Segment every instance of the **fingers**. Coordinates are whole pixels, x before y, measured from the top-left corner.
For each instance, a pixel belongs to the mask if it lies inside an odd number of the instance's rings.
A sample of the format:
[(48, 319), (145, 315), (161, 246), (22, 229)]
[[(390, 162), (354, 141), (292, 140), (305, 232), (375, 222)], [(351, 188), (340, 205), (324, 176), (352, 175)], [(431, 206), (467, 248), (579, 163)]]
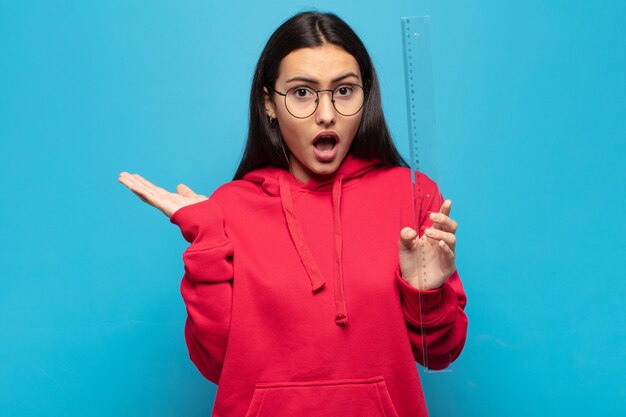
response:
[(455, 261), (455, 252), (443, 241), (439, 241), (438, 244), (443, 253), (443, 256), (445, 260), (445, 264), (446, 262), (448, 271), (447, 276), (448, 277), (456, 270)]
[(451, 208), (451, 200), (445, 200), (440, 209), (440, 212), (447, 216), (449, 216)]
[(153, 184), (149, 181), (137, 174), (131, 174), (127, 172), (121, 172), (118, 181), (127, 187), (143, 201), (158, 208), (160, 205), (159, 200), (160, 202), (164, 195), (171, 194), (166, 190)]
[(121, 172), (118, 180), (126, 186), (133, 192), (141, 197), (142, 196), (147, 198), (158, 195), (170, 194), (168, 191), (162, 188), (155, 185), (138, 174), (131, 174), (127, 172)]
[(158, 194), (169, 193), (168, 191), (162, 188), (155, 185), (149, 181), (138, 174), (132, 174), (132, 175), (137, 182), (144, 186), (145, 189), (148, 190), (153, 193)]
[(447, 232), (454, 233), (457, 231), (458, 226), (457, 222), (450, 218), (449, 216), (451, 205), (451, 200), (446, 200), (442, 205), (439, 213), (431, 212), (429, 215), (430, 220), (433, 222), (433, 228), (443, 230)]
[(445, 241), (441, 240), (440, 240), (438, 244), (442, 249), (446, 255), (450, 260), (454, 260), (455, 256), (455, 254), (453, 250), (447, 245)]
[(146, 191), (144, 186), (131, 174), (127, 172), (121, 172), (118, 181), (124, 185), (136, 194), (138, 192), (142, 193)]
[(425, 230), (426, 235), (430, 238), (439, 241), (439, 245), (442, 241), (451, 251), (454, 251), (455, 246), (456, 242), (456, 236), (452, 233), (447, 232), (442, 230), (432, 227)]
[[(131, 174), (127, 172), (120, 173), (119, 181), (126, 186), (133, 192), (145, 194), (171, 194), (167, 190), (152, 183), (138, 174)], [(176, 191), (180, 194), (186, 196), (194, 196), (197, 194), (184, 184), (180, 184), (176, 187)]]
[(441, 230), (451, 233), (455, 233), (457, 231), (458, 225), (456, 221), (445, 215), (441, 213), (436, 213), (432, 212), (429, 216), (433, 223), (433, 228)]

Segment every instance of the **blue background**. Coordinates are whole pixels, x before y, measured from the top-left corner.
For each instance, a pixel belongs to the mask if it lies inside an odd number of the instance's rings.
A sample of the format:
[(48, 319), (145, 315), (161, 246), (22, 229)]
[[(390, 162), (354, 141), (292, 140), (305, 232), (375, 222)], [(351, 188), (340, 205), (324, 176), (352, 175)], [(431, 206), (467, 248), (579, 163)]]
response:
[(0, 3), (0, 175), (3, 193), (0, 202), (0, 416), (208, 416), (216, 387), (202, 378), (188, 358), (183, 336), (185, 312), (179, 289), (185, 240), (164, 215), (141, 201), (116, 180), (121, 171), (135, 172), (172, 191), (180, 182), (205, 195), (232, 177), (242, 152), (247, 126), (247, 102), (253, 67), (268, 36), (286, 17), (311, 6), (337, 13), (353, 27), (368, 47), (379, 73), (388, 123), (401, 151), (408, 154), (400, 16), (429, 15), (439, 147), (439, 181), (444, 194), (453, 200), (453, 216), (459, 222), (458, 265), (469, 299), (470, 325), (466, 348), (449, 373), (423, 375), (428, 404), (433, 416), (617, 416), (626, 414), (626, 344), (625, 224), (626, 86), (625, 3), (617, 1), (470, 1), (298, 2), (122, 1), (4, 1)]

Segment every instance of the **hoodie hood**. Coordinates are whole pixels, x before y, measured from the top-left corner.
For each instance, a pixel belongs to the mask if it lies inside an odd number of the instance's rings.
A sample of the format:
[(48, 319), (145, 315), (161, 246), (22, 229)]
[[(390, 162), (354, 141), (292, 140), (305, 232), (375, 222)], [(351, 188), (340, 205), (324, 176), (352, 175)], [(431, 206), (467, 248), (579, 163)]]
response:
[(332, 174), (324, 176), (313, 176), (308, 182), (303, 183), (285, 170), (271, 166), (260, 168), (246, 174), (242, 179), (260, 184), (265, 192), (271, 195), (280, 195), (279, 189), (280, 175), (284, 174), (285, 179), (290, 185), (292, 189), (303, 189), (315, 191), (331, 190), (333, 184), (340, 176), (345, 181), (349, 181), (360, 177), (383, 164), (379, 159), (362, 159), (356, 158), (348, 153), (336, 171)]
[(335, 307), (335, 321), (337, 325), (347, 325), (347, 310), (345, 300), (343, 284), (342, 253), (342, 233), (340, 213), (341, 196), (344, 184), (348, 183), (362, 176), (383, 164), (378, 160), (370, 159), (358, 159), (348, 153), (339, 167), (333, 174), (322, 176), (314, 176), (304, 184), (288, 172), (283, 169), (268, 166), (248, 173), (242, 179), (258, 183), (267, 194), (280, 196), (283, 211), (292, 241), (307, 274), (314, 294), (325, 285), (326, 279), (321, 273), (307, 246), (294, 207), (292, 196), (292, 190), (302, 189), (321, 192), (328, 191), (332, 198), (333, 216), (333, 271)]

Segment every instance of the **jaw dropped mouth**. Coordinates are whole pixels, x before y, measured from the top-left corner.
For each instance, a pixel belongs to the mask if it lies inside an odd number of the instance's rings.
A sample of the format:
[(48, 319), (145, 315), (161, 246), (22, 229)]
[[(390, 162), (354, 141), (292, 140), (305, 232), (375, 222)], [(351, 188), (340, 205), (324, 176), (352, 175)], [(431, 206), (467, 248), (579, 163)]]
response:
[(334, 138), (330, 137), (323, 137), (319, 139), (314, 143), (315, 148), (322, 152), (326, 152), (332, 150), (336, 144), (336, 140)]
[(337, 153), (337, 140), (333, 137), (322, 137), (314, 142), (314, 152), (317, 159), (321, 162), (328, 162), (333, 160)]

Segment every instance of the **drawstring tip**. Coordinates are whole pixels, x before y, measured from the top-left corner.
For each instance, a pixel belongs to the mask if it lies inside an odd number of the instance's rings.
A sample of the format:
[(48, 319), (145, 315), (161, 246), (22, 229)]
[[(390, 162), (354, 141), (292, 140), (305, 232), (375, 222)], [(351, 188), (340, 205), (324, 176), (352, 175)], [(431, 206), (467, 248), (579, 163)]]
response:
[(311, 284), (312, 286), (312, 290), (314, 293), (321, 289), (325, 284), (325, 281), (320, 281), (319, 280), (316, 282), (312, 282)]
[(337, 325), (346, 325), (347, 323), (347, 315), (344, 313), (338, 313), (336, 316), (335, 321)]

